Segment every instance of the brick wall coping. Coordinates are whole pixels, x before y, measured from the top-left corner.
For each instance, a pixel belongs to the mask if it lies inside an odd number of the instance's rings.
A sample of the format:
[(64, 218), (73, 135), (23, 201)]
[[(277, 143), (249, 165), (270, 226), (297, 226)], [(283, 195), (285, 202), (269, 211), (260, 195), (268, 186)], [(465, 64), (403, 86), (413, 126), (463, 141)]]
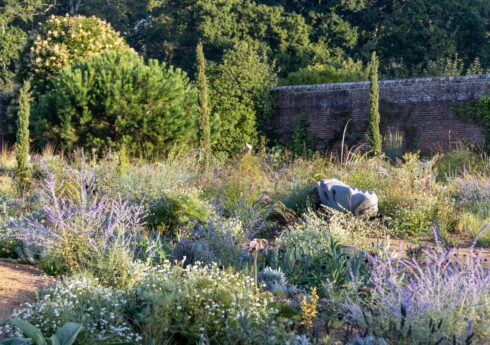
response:
[[(463, 83), (490, 83), (490, 74), (484, 75), (451, 77), (416, 78), (412, 79), (388, 80), (379, 80), (379, 88), (390, 87), (395, 87), (399, 86), (402, 87), (435, 84), (443, 85)], [(369, 81), (364, 81), (362, 82), (347, 82), (323, 84), (301, 85), (279, 86), (273, 88), (272, 91), (281, 91), (279, 92), (290, 91), (294, 92), (301, 91), (345, 90), (364, 89), (369, 89)]]

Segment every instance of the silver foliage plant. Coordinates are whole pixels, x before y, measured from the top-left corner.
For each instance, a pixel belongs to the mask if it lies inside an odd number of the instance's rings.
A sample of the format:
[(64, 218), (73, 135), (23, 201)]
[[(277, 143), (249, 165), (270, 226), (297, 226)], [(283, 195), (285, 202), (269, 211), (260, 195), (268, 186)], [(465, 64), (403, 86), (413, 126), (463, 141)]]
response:
[(352, 301), (346, 305), (349, 318), (364, 334), (381, 336), (400, 344), (422, 343), (427, 344), (465, 344), (478, 343), (485, 338), (490, 326), (490, 271), (481, 254), (472, 248), (465, 256), (457, 253), (456, 249), (428, 249), (423, 252), (424, 260), (408, 259), (391, 256), (380, 258), (373, 258), (370, 284), (372, 293), (369, 299)]
[(42, 194), (43, 202), (41, 217), (25, 217), (16, 223), (16, 236), (27, 245), (42, 248), (65, 246), (73, 239), (86, 240), (91, 250), (95, 252), (104, 252), (110, 245), (115, 244), (126, 246), (140, 237), (144, 228), (144, 220), (145, 212), (142, 206), (119, 198), (110, 199), (107, 194), (99, 195), (93, 171), (87, 167), (82, 157), (80, 170), (64, 166), (62, 175), (56, 174), (44, 166), (46, 176), (42, 184)]

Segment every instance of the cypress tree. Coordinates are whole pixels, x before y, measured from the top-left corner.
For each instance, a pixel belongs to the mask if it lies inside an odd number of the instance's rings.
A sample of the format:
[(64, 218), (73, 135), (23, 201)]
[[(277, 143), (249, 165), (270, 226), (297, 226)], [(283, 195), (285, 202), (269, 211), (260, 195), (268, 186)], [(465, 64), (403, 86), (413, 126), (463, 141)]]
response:
[(378, 156), (382, 154), (382, 140), (380, 132), (379, 94), (378, 83), (378, 74), (379, 62), (375, 52), (373, 52), (371, 57), (370, 68), (370, 111), (369, 115), (368, 136), (368, 149), (371, 154), (375, 156)]
[(21, 191), (28, 187), (30, 178), (29, 157), (29, 128), (30, 106), (31, 99), (30, 82), (26, 81), (20, 91), (18, 102), (18, 122), (16, 146), (17, 174), (18, 186)]
[(207, 152), (210, 150), (211, 142), (210, 117), (210, 111), (208, 103), (208, 87), (206, 75), (206, 70), (205, 59), (203, 50), (203, 46), (201, 42), (199, 42), (196, 49), (197, 59), (198, 67), (197, 65), (198, 75), (197, 82), (199, 97), (199, 111), (200, 115), (199, 122), (199, 131), (200, 147), (203, 152)]

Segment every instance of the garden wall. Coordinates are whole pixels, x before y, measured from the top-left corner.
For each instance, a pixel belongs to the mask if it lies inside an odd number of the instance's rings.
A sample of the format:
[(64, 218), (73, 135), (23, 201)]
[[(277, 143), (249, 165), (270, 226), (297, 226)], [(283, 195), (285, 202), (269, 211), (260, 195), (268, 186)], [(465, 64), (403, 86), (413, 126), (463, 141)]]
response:
[[(400, 80), (379, 81), (380, 99), (381, 130), (383, 136), (392, 131), (399, 131), (404, 137), (404, 149), (419, 149), (423, 152), (430, 153), (437, 149), (446, 149), (458, 142), (463, 142), (481, 145), (484, 141), (484, 134), (481, 126), (463, 119), (454, 114), (454, 108), (459, 104), (474, 100), (485, 94), (490, 94), (490, 75), (480, 76), (429, 78)], [(308, 134), (313, 146), (318, 150), (339, 148), (346, 123), (350, 118), (346, 139), (346, 144), (355, 145), (366, 143), (366, 138), (369, 110), (369, 82), (354, 82), (331, 84), (296, 86), (283, 86), (274, 88), (275, 110), (267, 125), (268, 129), (285, 144), (289, 143), (302, 113), (307, 116), (309, 125)]]

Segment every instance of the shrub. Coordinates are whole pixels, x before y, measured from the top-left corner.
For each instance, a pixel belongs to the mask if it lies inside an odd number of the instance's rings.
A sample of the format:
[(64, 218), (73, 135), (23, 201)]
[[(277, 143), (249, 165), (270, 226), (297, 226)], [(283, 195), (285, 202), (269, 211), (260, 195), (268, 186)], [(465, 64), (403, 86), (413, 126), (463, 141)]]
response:
[(354, 340), (350, 341), (347, 345), (386, 345), (388, 344), (384, 339), (371, 336), (363, 337), (357, 336)]
[[(15, 237), (16, 232), (12, 224), (14, 220), (23, 215), (26, 211), (27, 206), (25, 201), (21, 199), (13, 199), (6, 197), (0, 197), (0, 258), (17, 258), (23, 243)], [(34, 209), (36, 205), (29, 205)]]
[(127, 200), (139, 201), (140, 200), (149, 200), (160, 197), (164, 194), (173, 194), (188, 191), (191, 193), (195, 193), (196, 186), (202, 173), (198, 165), (198, 160), (197, 156), (191, 154), (187, 155), (170, 155), (158, 162), (152, 163), (132, 161), (131, 167), (127, 170), (125, 174), (120, 175), (114, 173), (117, 168), (114, 161), (108, 159), (100, 161), (94, 168), (94, 172), (100, 189), (114, 198), (120, 197)]
[(143, 311), (142, 319), (146, 320), (145, 339), (152, 339), (158, 344), (176, 343), (183, 344), (207, 343), (216, 344), (274, 344), (280, 342), (283, 337), (281, 326), (274, 319), (278, 311), (274, 306), (272, 296), (268, 293), (263, 293), (256, 289), (253, 279), (238, 273), (218, 269), (217, 265), (207, 266), (196, 265), (183, 268), (167, 264), (152, 271), (136, 292), (140, 299), (137, 303)]
[[(212, 215), (207, 223), (197, 225), (192, 234), (191, 238), (194, 244), (186, 247), (194, 252), (197, 251), (200, 256), (192, 255), (185, 255), (188, 257), (196, 257), (207, 263), (215, 262), (223, 267), (233, 267), (239, 269), (243, 268), (248, 261), (248, 257), (245, 252), (245, 246), (248, 239), (246, 230), (238, 219), (228, 218), (219, 213)], [(178, 257), (178, 259), (183, 259), (183, 257)]]
[(185, 145), (194, 143), (197, 132), (197, 95), (187, 76), (183, 71), (162, 65), (153, 59), (147, 64), (140, 58), (134, 55), (125, 53), (104, 53), (79, 62), (64, 70), (53, 81), (53, 86), (48, 92), (41, 96), (33, 111), (33, 121), (36, 137), (41, 145), (49, 141), (60, 142), (65, 150), (80, 146), (95, 148), (103, 152), (108, 149), (118, 150), (123, 137), (129, 153), (150, 156), (169, 152), (176, 145)]
[(365, 69), (364, 69), (361, 61), (354, 61), (349, 59), (336, 66), (321, 64), (315, 64), (299, 70), (300, 71), (289, 73), (284, 80), (281, 80), (281, 84), (286, 85), (305, 85), (330, 83), (351, 82), (367, 80), (368, 76)]
[(286, 273), (295, 269), (295, 266), (299, 264), (299, 260), (304, 257), (315, 257), (321, 255), (329, 250), (331, 237), (329, 231), (329, 225), (327, 222), (310, 211), (309, 213), (305, 214), (298, 223), (288, 227), (282, 232), (276, 240), (276, 247), (279, 252), (282, 252), (287, 263), (285, 271)]
[(148, 207), (148, 215), (146, 220), (148, 225), (152, 230), (156, 230), (163, 235), (172, 237), (176, 235), (178, 229), (189, 229), (196, 222), (203, 224), (207, 223), (210, 211), (210, 206), (206, 203), (200, 200), (197, 195), (189, 193), (190, 194), (166, 195), (150, 200)]
[(223, 206), (226, 211), (230, 210), (237, 204), (242, 203), (252, 205), (258, 202), (264, 193), (268, 191), (271, 182), (265, 170), (267, 169), (261, 157), (250, 154), (246, 155), (229, 164), (218, 172), (215, 177), (216, 181), (214, 185), (210, 184), (207, 189), (207, 193), (211, 199), (217, 199)]
[(267, 266), (265, 269), (258, 273), (258, 279), (259, 283), (263, 284), (268, 291), (273, 292), (276, 290), (282, 290), (287, 296), (288, 287), (288, 283), (285, 275), (280, 268), (275, 270)]
[(382, 220), (376, 219), (371, 220), (338, 211), (324, 206), (321, 211), (322, 212), (322, 216), (329, 224), (329, 232), (335, 239), (343, 244), (347, 244), (354, 245), (360, 248), (368, 249), (366, 239), (374, 239), (372, 238), (382, 239), (386, 238), (390, 231), (384, 224)]
[(459, 177), (452, 180), (451, 184), (454, 189), (454, 195), (457, 200), (462, 203), (483, 202), (490, 201), (490, 178), (486, 177), (482, 178), (475, 176), (470, 175), (466, 175), (463, 177)]
[(426, 259), (420, 263), (412, 259), (398, 259), (390, 257), (383, 259), (375, 259), (369, 283), (372, 287), (370, 296), (365, 300), (360, 300), (347, 306), (351, 320), (365, 333), (384, 337), (391, 342), (399, 344), (425, 343), (430, 344), (442, 343), (465, 344), (469, 342), (482, 345), (488, 338), (490, 307), (488, 285), (490, 281), (490, 273), (482, 257), (472, 251), (465, 257), (454, 257), (455, 252), (446, 250), (442, 251), (429, 250), (424, 252)]
[(270, 88), (275, 82), (275, 76), (267, 62), (257, 54), (251, 45), (242, 42), (225, 52), (222, 63), (213, 72), (211, 100), (214, 112), (220, 121), (220, 133), (214, 146), (214, 150), (231, 155), (238, 153), (246, 149), (246, 144), (256, 145), (258, 141), (257, 123), (269, 115), (272, 109), (272, 103), (270, 93)]
[(83, 163), (80, 171), (70, 168), (64, 170), (64, 180), (57, 181), (55, 175), (50, 172), (44, 182), (45, 193), (44, 197), (46, 201), (42, 209), (41, 217), (27, 216), (17, 224), (18, 232), (17, 237), (27, 245), (36, 248), (41, 252), (52, 255), (60, 259), (60, 265), (68, 267), (72, 270), (91, 267), (94, 261), (111, 249), (117, 248), (122, 256), (132, 255), (130, 248), (133, 242), (140, 239), (143, 234), (142, 219), (144, 215), (141, 207), (132, 205), (122, 200), (112, 200), (106, 195), (98, 197), (92, 173)]
[(301, 287), (322, 287), (320, 292), (324, 295), (338, 291), (353, 279), (359, 279), (364, 269), (360, 264), (363, 258), (356, 254), (350, 257), (337, 242), (333, 239), (329, 230), (329, 224), (323, 219), (310, 212), (304, 215), (303, 219), (297, 224), (289, 227), (280, 234), (276, 241), (275, 261), (285, 272), (290, 282)]
[(107, 23), (95, 17), (72, 16), (58, 17), (53, 16), (41, 25), (41, 29), (28, 43), (25, 48), (19, 69), (19, 81), (27, 80), (32, 77), (33, 90), (35, 94), (44, 92), (47, 88), (47, 83), (65, 67), (104, 51), (122, 51), (135, 54), (127, 45), (118, 33)]
[(447, 181), (448, 178), (457, 176), (463, 173), (467, 172), (471, 174), (484, 171), (484, 161), (479, 154), (467, 147), (461, 146), (455, 150), (447, 153), (439, 157), (434, 168), (437, 175), (437, 179), (443, 182)]
[(308, 154), (311, 150), (311, 140), (309, 140), (309, 135), (308, 131), (309, 125), (309, 118), (307, 113), (304, 111), (300, 113), (298, 122), (293, 132), (291, 142), (291, 148), (292, 152), (296, 155)]
[[(77, 344), (84, 345), (92, 345), (98, 343), (106, 343), (111, 341), (130, 342), (140, 343), (141, 336), (135, 332), (126, 317), (125, 311), (129, 303), (128, 296), (120, 290), (99, 286), (96, 281), (83, 277), (75, 277), (70, 279), (65, 283), (60, 283), (53, 287), (48, 288), (45, 292), (41, 293), (39, 300), (33, 304), (25, 304), (20, 310), (14, 311), (12, 317), (30, 322), (44, 334), (54, 334), (57, 329), (67, 322), (75, 320), (84, 327), (77, 340)], [(7, 324), (5, 331), (9, 334), (13, 334), (16, 330)]]

